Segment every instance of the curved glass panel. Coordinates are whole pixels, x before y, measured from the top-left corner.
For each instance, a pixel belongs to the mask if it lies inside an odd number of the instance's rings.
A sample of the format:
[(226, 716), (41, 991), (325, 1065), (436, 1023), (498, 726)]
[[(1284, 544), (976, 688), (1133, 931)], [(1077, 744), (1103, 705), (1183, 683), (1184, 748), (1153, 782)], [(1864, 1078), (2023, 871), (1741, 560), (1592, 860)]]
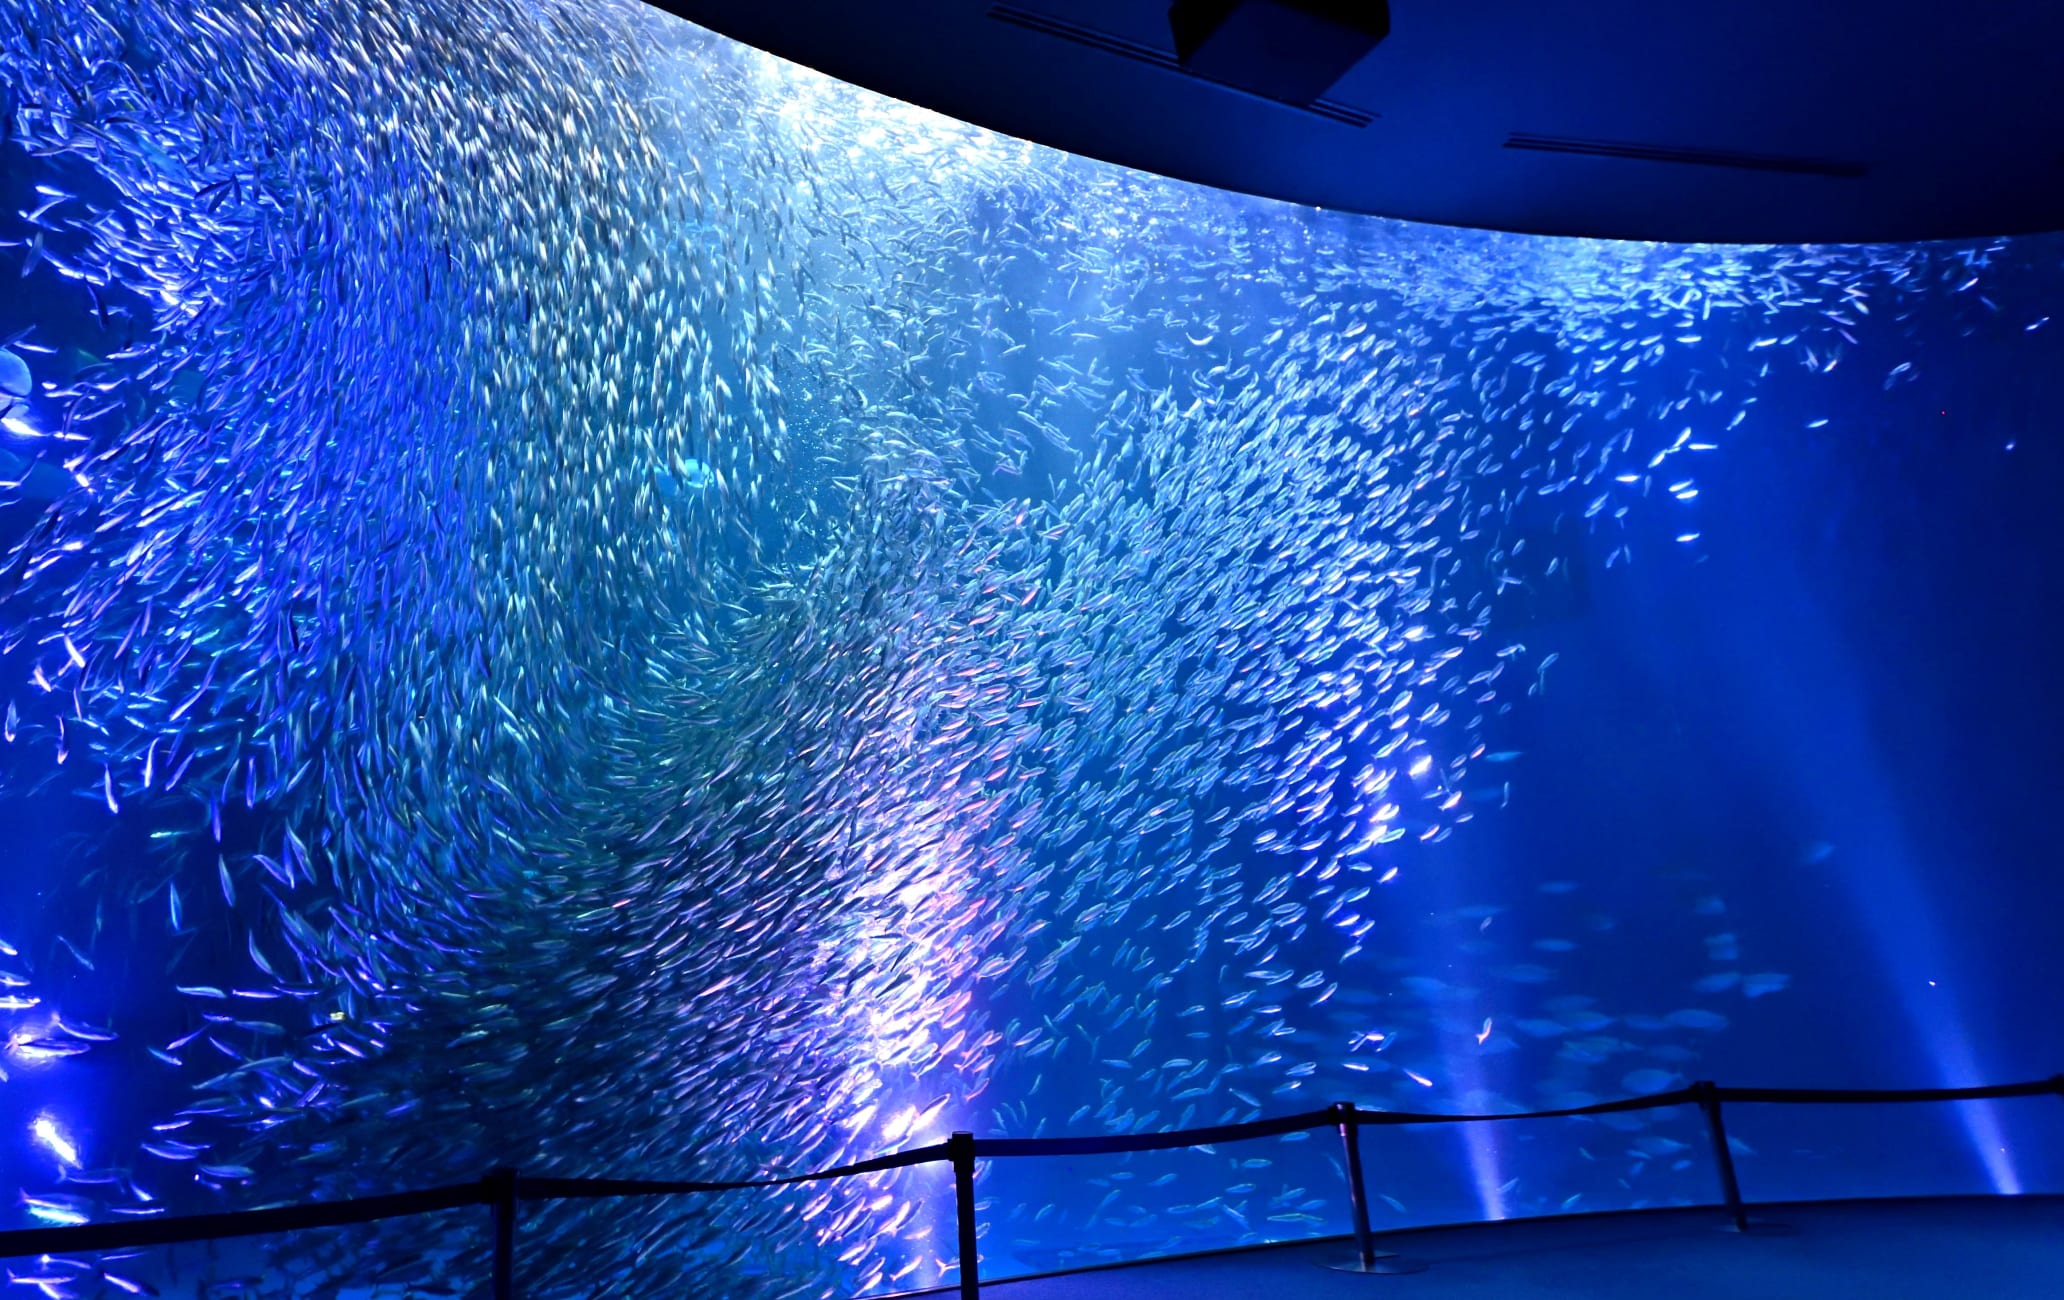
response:
[[(1510, 1110), (1577, 1105), (1701, 1080), (1770, 1085), (1933, 1085), (2053, 1074), (2064, 1043), (2036, 993), (2059, 978), (2050, 851), (2060, 704), (2045, 619), (2056, 599), (2057, 240), (1869, 248), (1681, 247), (1524, 238), (1343, 217), (1178, 185), (1003, 139), (822, 79), (632, 4), (0, 0), (0, 939), (0, 1154), (23, 1227), (465, 1183), (504, 1164), (537, 1175), (730, 1178), (800, 1171), (946, 1137), (1133, 1133), (1323, 1108)], [(526, 1208), (519, 1256), (526, 1295), (837, 1295), (938, 1284), (956, 1275), (949, 1174), (941, 1165), (802, 1189)], [(1207, 1151), (982, 1165), (986, 1274), (1345, 1230), (1339, 1142), (1327, 1133)], [(1715, 1199), (1696, 1110), (1365, 1134), (1378, 1225)], [(1752, 1195), (1914, 1187), (1925, 1143), (1947, 1188), (2048, 1186), (2015, 1104), (1887, 1112), (1873, 1142), (1774, 1120), (1736, 1147)], [(394, 1293), (486, 1276), (485, 1210), (433, 1240), (397, 1219), (355, 1252)], [(235, 1247), (285, 1293), (333, 1277), (335, 1252), (291, 1237)]]

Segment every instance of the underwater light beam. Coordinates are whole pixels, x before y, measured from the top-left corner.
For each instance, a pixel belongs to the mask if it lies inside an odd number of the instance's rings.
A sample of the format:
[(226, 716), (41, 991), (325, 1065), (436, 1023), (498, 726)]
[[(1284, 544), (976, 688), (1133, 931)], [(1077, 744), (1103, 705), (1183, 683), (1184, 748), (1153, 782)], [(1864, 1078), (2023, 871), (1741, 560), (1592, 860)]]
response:
[[(1878, 943), (1884, 965), (1903, 992), (1897, 1001), (1924, 1044), (1943, 1086), (1966, 1088), (1983, 1082), (1959, 1005), (1938, 979), (1923, 976), (1948, 970), (1947, 946), (1935, 912), (1925, 901), (1919, 881), (1894, 840), (1889, 814), (1868, 831), (1854, 854), (1844, 854), (1833, 866), (1854, 894), (1868, 931)], [(2024, 1186), (2010, 1156), (1994, 1101), (1957, 1102), (1956, 1112), (1993, 1189), (2001, 1195), (2020, 1195)]]
[(1468, 1124), (1462, 1126), (1473, 1177), (1483, 1217), (1488, 1220), (1501, 1220), (1508, 1217), (1503, 1180), (1494, 1138), (1487, 1124)]

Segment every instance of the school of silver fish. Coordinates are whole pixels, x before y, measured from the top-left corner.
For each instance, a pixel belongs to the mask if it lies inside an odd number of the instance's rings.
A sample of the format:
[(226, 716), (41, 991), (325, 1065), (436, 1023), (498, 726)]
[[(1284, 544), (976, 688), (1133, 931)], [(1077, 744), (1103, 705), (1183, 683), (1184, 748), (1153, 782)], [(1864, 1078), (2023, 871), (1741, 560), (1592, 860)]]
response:
[[(432, 1186), (511, 1164), (538, 1175), (733, 1177), (796, 1171), (943, 1137), (1136, 1132), (1317, 1107), (1559, 1106), (1676, 1085), (1733, 1000), (1785, 987), (1719, 932), (1697, 989), (1571, 993), (1555, 972), (1578, 938), (1524, 934), (1490, 907), (1442, 919), (1500, 971), (1496, 1001), (1404, 960), (1383, 889), (1503, 796), (1487, 726), (1551, 679), (1506, 612), (1588, 545), (1620, 564), (1655, 537), (1691, 544), (1696, 462), (1748, 416), (1773, 365), (1831, 369), (1916, 304), (1972, 293), (1999, 247), (1698, 248), (1533, 239), (1344, 217), (1187, 187), (1007, 140), (823, 79), (624, 0), (0, 0), (0, 278), (51, 306), (0, 345), (0, 521), (7, 790), (91, 799), (108, 831), (77, 849), (78, 917), (0, 949), (10, 1075), (100, 1065), (166, 1106), (98, 1120), (90, 1151), (51, 1123), (18, 1220), (56, 1224)], [(768, 1194), (532, 1206), (522, 1227), (526, 1295), (834, 1296), (934, 1284), (953, 1275), (950, 1195), (938, 1167)], [(1090, 1195), (1046, 1185), (984, 1201), (986, 1252), (1028, 1264), (1091, 1240), (1140, 1250), (1338, 1231), (1340, 1184), (1279, 1169), (1272, 1145), (1209, 1154), (1212, 1182), (1107, 1172)], [(486, 1274), (483, 1224), (455, 1217), (273, 1244), (255, 1275), (194, 1293), (465, 1295)], [(1658, 1199), (1704, 1194), (1662, 1115), (1595, 1130), (1604, 1177)], [(64, 992), (143, 941), (167, 952), (100, 1028)], [(50, 1296), (172, 1288), (112, 1259), (14, 1267)], [(1453, 1070), (1454, 1046), (1534, 1060), (1525, 1096), (1472, 1090)]]

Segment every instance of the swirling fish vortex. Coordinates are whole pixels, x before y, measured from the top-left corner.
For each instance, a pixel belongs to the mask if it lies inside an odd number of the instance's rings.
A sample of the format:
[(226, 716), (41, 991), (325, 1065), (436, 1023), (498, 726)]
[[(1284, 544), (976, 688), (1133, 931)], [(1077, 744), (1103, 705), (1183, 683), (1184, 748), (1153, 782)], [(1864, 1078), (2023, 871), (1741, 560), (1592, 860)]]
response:
[[(80, 897), (115, 900), (168, 937), (164, 980), (129, 989), (116, 1042), (70, 1035), (168, 1099), (100, 1126), (125, 1174), (53, 1205), (80, 1216), (435, 1185), (505, 1162), (541, 1174), (741, 1176), (872, 1154), (972, 1122), (991, 1132), (1124, 1131), (1256, 1116), (1351, 1063), (1369, 1105), (1466, 1090), (1423, 1054), (1458, 1011), (1382, 951), (1380, 885), (1482, 811), (1466, 784), (1492, 722), (1540, 680), (1538, 658), (1507, 632), (1508, 588), (1543, 590), (1581, 537), (1631, 555), (1642, 515), (1673, 512), (1775, 355), (1829, 365), (1870, 306), (1968, 273), (1972, 250), (1699, 249), (1531, 240), (1341, 217), (1189, 188), (1005, 140), (823, 80), (629, 3), (3, 0), (0, 27), (7, 278), (24, 286), (0, 368), (5, 418), (8, 783), (87, 795), (107, 810)], [(953, 1261), (931, 1182), (911, 1174), (769, 1198), (539, 1210), (525, 1220), (530, 1294), (845, 1294), (939, 1281)], [(366, 1269), (426, 1287), (479, 1266), (477, 1233), (442, 1254), (401, 1223), (352, 1245), (284, 1243), (274, 1265), (311, 1286)], [(24, 941), (15, 1044), (64, 1000), (64, 971), (120, 949), (120, 926), (75, 918)], [(1180, 1241), (1199, 1213), (1140, 1185), (1111, 1217), (1143, 1240)], [(997, 1251), (1066, 1241), (1072, 1209), (998, 1210)], [(1320, 1207), (1263, 1190), (1223, 1201), (1231, 1223)], [(1590, 1014), (1566, 1001), (1541, 1013), (1549, 1038)], [(1566, 1054), (1543, 1088), (1588, 1085)]]

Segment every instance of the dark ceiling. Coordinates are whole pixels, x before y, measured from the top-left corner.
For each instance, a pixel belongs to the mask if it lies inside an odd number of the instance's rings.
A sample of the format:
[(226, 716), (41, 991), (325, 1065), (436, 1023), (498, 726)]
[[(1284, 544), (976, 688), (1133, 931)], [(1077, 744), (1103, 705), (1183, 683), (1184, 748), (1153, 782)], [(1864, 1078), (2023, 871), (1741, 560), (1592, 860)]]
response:
[(1467, 226), (1624, 238), (1737, 242), (1856, 242), (1975, 236), (2064, 229), (2064, 5), (2015, 0), (1960, 6), (1857, 0), (1599, 0), (1579, 5), (1393, 0), (1391, 35), (1310, 109), (1288, 106), (1195, 78), (1176, 68), (1164, 0), (669, 0), (660, 6), (727, 35), (851, 82), (1011, 135), (1169, 176), (1331, 208)]

